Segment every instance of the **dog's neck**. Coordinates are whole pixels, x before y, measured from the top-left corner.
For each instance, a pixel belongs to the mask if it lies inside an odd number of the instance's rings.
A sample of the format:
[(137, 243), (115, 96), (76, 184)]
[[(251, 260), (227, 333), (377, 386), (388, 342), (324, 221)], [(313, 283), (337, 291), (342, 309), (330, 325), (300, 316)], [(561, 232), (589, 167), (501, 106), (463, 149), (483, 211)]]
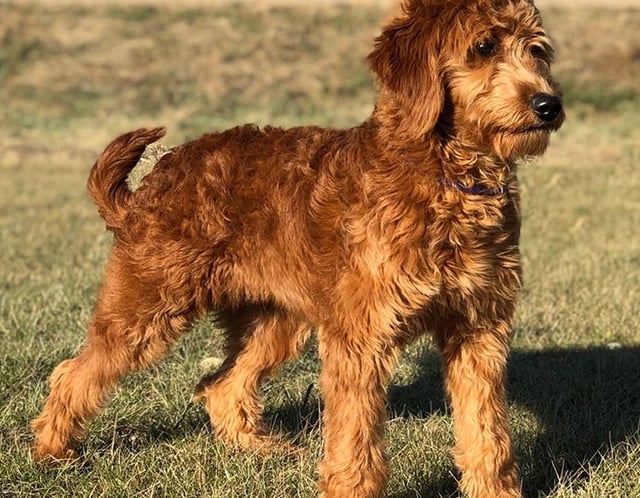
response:
[(445, 134), (437, 129), (433, 132), (438, 135), (428, 142), (435, 142), (434, 150), (441, 165), (443, 178), (441, 183), (467, 193), (481, 195), (500, 195), (506, 193), (508, 184), (514, 179), (516, 170), (515, 164), (495, 156), (489, 151), (484, 151), (473, 141), (457, 135)]
[(403, 161), (425, 170), (421, 172), (440, 186), (457, 190), (462, 193), (473, 195), (492, 196), (499, 196), (508, 192), (509, 186), (515, 179), (516, 168), (514, 163), (497, 157), (489, 151), (483, 151), (472, 138), (457, 135), (454, 128), (447, 126), (437, 126), (426, 135), (415, 137), (408, 137), (398, 133), (397, 116), (383, 114), (376, 109), (371, 118), (364, 126), (369, 127), (378, 142), (385, 143), (384, 154), (389, 162)]

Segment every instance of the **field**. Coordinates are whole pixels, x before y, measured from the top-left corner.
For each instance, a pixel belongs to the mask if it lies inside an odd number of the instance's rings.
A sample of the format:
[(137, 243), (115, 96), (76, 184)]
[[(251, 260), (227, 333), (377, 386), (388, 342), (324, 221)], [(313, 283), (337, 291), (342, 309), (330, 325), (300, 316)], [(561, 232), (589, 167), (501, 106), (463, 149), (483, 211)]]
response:
[[(217, 4), (213, 7), (141, 6), (91, 6), (88, 2), (0, 2), (0, 497), (315, 497), (315, 464), (321, 449), (317, 353), (313, 346), (263, 389), (269, 424), (310, 451), (296, 458), (244, 454), (228, 450), (214, 440), (204, 408), (190, 403), (191, 389), (210, 363), (222, 354), (219, 337), (209, 320), (200, 321), (161, 364), (128, 378), (115, 393), (106, 412), (94, 422), (84, 448), (86, 464), (53, 470), (36, 467), (29, 458), (29, 422), (43, 405), (50, 370), (80, 347), (111, 241), (85, 190), (86, 175), (100, 150), (117, 134), (143, 125), (168, 125), (170, 145), (243, 122), (288, 126), (313, 123), (336, 127), (349, 127), (366, 118), (375, 100), (374, 86), (363, 60), (387, 11), (377, 3), (360, 2), (311, 7)], [(524, 225), (522, 239), (526, 283), (516, 320), (509, 374), (509, 410), (527, 497), (640, 498), (640, 36), (640, 9), (576, 6), (566, 1), (563, 7), (543, 6), (548, 28), (557, 45), (556, 75), (564, 85), (568, 119), (544, 158), (521, 168)], [(393, 472), (387, 493), (394, 498), (456, 496), (456, 477), (449, 451), (452, 442), (450, 414), (444, 400), (437, 354), (428, 337), (411, 346), (402, 358), (390, 391), (386, 434)]]

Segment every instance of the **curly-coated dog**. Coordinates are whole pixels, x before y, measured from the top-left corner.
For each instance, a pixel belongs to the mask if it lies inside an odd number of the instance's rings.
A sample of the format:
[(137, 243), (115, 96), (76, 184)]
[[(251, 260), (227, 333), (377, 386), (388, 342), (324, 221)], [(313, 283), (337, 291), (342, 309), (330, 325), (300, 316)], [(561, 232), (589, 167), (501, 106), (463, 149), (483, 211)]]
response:
[(526, 0), (405, 0), (399, 15), (385, 27), (368, 59), (379, 83), (379, 96), (370, 119), (347, 131), (304, 126), (287, 130), (246, 126), (208, 135), (169, 150), (135, 193), (127, 189), (125, 180), (147, 145), (163, 137), (164, 129), (142, 129), (123, 135), (109, 145), (94, 165), (87, 185), (115, 240), (85, 345), (77, 357), (60, 363), (51, 376), (51, 392), (41, 415), (33, 423), (36, 460), (73, 459), (87, 421), (101, 410), (113, 385), (127, 373), (158, 360), (197, 317), (214, 309), (226, 332), (228, 358), (218, 372), (201, 380), (194, 396), (205, 404), (218, 438), (248, 449), (280, 444), (261, 421), (260, 383), (284, 362), (295, 357), (313, 332), (317, 333), (322, 366), (324, 456), (320, 465), (320, 493), (327, 498), (382, 497), (389, 472), (383, 445), (386, 390), (401, 348), (423, 333), (431, 333), (442, 355), (446, 389), (453, 413), (456, 437), (455, 460), (461, 472), (460, 487), (471, 498), (520, 497), (521, 493), (507, 422), (504, 381), (512, 318), (521, 282), (519, 248), (519, 202), (516, 160), (542, 154), (564, 117), (559, 88), (550, 78), (551, 47), (534, 4)]

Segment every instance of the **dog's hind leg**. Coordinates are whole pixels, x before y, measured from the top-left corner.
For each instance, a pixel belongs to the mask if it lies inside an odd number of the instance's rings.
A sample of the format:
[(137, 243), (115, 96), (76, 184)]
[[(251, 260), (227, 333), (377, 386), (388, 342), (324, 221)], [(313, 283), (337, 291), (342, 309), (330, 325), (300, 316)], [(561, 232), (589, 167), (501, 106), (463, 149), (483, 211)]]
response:
[(51, 390), (43, 411), (31, 424), (36, 437), (33, 452), (34, 459), (54, 463), (58, 460), (72, 459), (76, 457), (76, 446), (84, 438), (84, 428), (87, 422), (102, 410), (112, 388), (125, 374), (148, 365), (162, 356), (185, 328), (192, 317), (192, 312), (175, 303), (167, 303), (166, 295), (162, 295), (162, 279), (144, 278), (143, 273), (115, 255), (109, 263), (102, 288), (88, 332), (86, 343), (76, 358), (63, 361), (53, 372), (50, 379)]
[(219, 320), (227, 335), (227, 359), (217, 372), (202, 379), (195, 389), (194, 400), (204, 402), (217, 437), (228, 444), (245, 449), (269, 450), (276, 448), (292, 449), (280, 439), (270, 436), (262, 420), (263, 409), (259, 389), (263, 379), (273, 374), (281, 364), (295, 357), (306, 343), (311, 332), (311, 326), (297, 320), (284, 311), (266, 305), (262, 306), (247, 306), (235, 311), (227, 310), (219, 312)]

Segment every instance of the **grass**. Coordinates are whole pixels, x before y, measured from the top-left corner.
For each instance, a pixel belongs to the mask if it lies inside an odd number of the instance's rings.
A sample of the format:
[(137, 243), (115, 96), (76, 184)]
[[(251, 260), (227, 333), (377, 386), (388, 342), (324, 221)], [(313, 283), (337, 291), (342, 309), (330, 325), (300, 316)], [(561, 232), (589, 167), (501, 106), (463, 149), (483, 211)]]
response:
[[(190, 390), (203, 372), (201, 360), (221, 355), (219, 338), (208, 321), (199, 322), (165, 361), (148, 371), (130, 376), (114, 394), (111, 406), (93, 424), (85, 448), (88, 465), (54, 470), (37, 468), (29, 459), (29, 422), (40, 410), (52, 368), (79, 348), (111, 241), (85, 192), (86, 173), (102, 147), (118, 133), (143, 125), (168, 124), (171, 144), (244, 121), (289, 125), (311, 123), (340, 127), (354, 125), (369, 114), (376, 94), (363, 61), (384, 13), (373, 7), (282, 8), (260, 9), (232, 5), (207, 9), (46, 6), (0, 3), (0, 365), (0, 495), (24, 497), (145, 497), (168, 496), (260, 497), (314, 497), (315, 462), (320, 452), (318, 358), (313, 347), (264, 387), (269, 423), (309, 449), (308, 455), (291, 459), (240, 454), (225, 449), (213, 439), (203, 408), (189, 404)], [(524, 225), (522, 238), (526, 283), (516, 321), (509, 377), (510, 415), (527, 497), (640, 497), (640, 290), (640, 171), (640, 115), (639, 10), (567, 8), (544, 11), (558, 49), (557, 74), (565, 86), (569, 117), (544, 159), (522, 167)], [(388, 492), (393, 498), (455, 496), (457, 482), (448, 448), (452, 445), (451, 422), (443, 397), (437, 356), (428, 338), (413, 345), (402, 358), (390, 394), (387, 439), (393, 470)]]

